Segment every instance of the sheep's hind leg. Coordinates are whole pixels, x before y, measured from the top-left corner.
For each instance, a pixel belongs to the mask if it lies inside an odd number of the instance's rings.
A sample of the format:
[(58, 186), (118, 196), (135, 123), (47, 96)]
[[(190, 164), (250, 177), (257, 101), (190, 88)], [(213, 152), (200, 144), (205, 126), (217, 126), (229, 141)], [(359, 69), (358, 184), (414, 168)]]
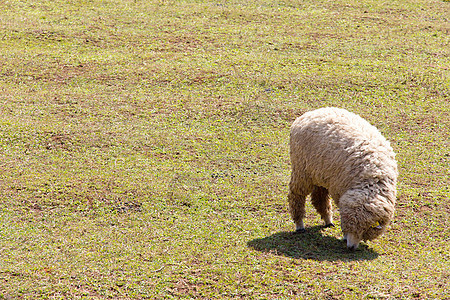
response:
[(288, 195), (289, 209), (291, 216), (293, 220), (296, 225), (296, 233), (300, 233), (305, 232), (305, 228), (304, 226), (303, 219), (305, 215), (305, 206), (306, 196), (304, 195), (299, 194), (295, 193), (290, 190)]
[(325, 222), (325, 227), (333, 227), (332, 208), (331, 198), (329, 196), (328, 191), (326, 188), (318, 186), (314, 186), (311, 195), (312, 204), (313, 204), (317, 211)]

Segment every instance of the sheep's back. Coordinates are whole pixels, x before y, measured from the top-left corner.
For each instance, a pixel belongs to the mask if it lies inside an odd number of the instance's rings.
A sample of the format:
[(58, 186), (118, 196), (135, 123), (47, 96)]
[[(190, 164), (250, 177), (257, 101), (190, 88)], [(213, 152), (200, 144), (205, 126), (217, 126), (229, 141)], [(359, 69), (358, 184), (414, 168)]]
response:
[(304, 114), (295, 120), (291, 128), (291, 138), (290, 149), (291, 161), (293, 169), (298, 168), (297, 172), (302, 172), (312, 180), (313, 184), (328, 188), (333, 197), (340, 197), (346, 190), (364, 181), (376, 181), (388, 177), (395, 177), (397, 172), (394, 153), (389, 143), (376, 128), (360, 117), (343, 109), (333, 108), (322, 108)]

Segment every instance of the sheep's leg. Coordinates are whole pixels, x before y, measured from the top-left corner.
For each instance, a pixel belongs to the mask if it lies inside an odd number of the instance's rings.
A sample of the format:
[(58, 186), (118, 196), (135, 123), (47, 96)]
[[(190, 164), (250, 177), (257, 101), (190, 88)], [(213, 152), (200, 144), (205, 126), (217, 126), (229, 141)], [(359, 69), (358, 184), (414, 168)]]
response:
[(329, 227), (334, 226), (333, 222), (332, 213), (332, 206), (331, 199), (329, 196), (328, 191), (325, 187), (314, 186), (311, 195), (312, 204), (313, 204), (317, 211), (325, 222), (325, 227)]
[(305, 231), (303, 220), (303, 219), (305, 215), (305, 204), (306, 196), (299, 194), (296, 193), (291, 190), (290, 189), (288, 196), (289, 205), (289, 209), (291, 216), (293, 220), (296, 225), (296, 232), (300, 233)]

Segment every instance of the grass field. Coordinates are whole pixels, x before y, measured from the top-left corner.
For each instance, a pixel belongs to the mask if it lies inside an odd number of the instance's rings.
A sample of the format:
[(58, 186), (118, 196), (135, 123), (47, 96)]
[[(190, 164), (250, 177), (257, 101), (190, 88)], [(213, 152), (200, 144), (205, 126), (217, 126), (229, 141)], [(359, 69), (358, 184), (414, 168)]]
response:
[[(220, 299), (450, 299), (450, 2), (438, 0), (372, 1), (340, 0), (206, 1), (130, 0), (1, 1), (0, 7), (0, 299), (172, 299), (189, 298)], [(288, 153), (289, 127), (293, 120), (307, 110), (326, 106), (340, 106), (359, 114), (380, 129), (396, 150), (400, 173), (396, 216), (388, 233), (376, 240), (362, 244), (356, 252), (346, 252), (339, 227), (323, 229), (321, 219), (308, 204), (305, 235), (291, 235), (294, 226), (287, 212), (287, 188), (290, 172)]]

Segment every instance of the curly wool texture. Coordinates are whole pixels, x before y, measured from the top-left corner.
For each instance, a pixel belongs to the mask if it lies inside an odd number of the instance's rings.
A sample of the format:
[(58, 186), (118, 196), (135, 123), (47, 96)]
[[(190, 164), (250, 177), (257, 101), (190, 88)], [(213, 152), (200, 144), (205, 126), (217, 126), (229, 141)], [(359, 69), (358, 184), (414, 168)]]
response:
[[(295, 120), (291, 128), (290, 151), (292, 170), (289, 198), (291, 216), (298, 227), (303, 225), (305, 197), (311, 193), (312, 202), (326, 223), (331, 223), (332, 217), (331, 201), (328, 196), (332, 197), (340, 210), (341, 218), (341, 226), (345, 236), (350, 233), (357, 241), (373, 239), (384, 232), (393, 216), (396, 197), (396, 185), (398, 172), (394, 153), (389, 143), (376, 128), (360, 117), (346, 110), (337, 108), (321, 108), (304, 114)], [(376, 229), (374, 224), (380, 225)]]

